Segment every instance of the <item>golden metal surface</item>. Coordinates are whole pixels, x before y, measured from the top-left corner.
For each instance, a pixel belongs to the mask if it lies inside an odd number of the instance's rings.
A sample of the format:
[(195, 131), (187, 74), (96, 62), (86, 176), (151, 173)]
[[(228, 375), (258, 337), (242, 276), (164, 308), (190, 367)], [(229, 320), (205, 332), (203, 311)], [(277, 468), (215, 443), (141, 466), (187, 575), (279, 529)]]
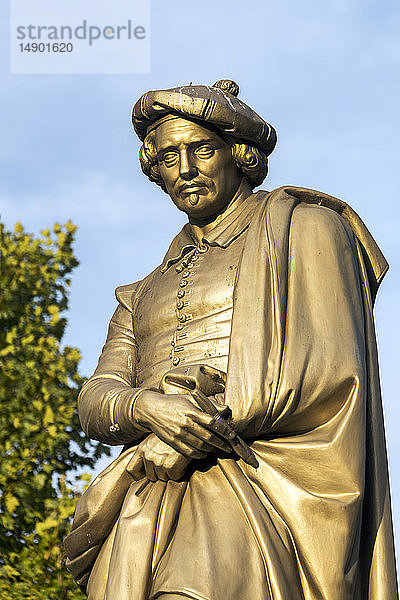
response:
[(88, 436), (113, 445), (126, 444), (124, 451), (91, 485), (79, 501), (71, 534), (65, 540), (70, 570), (90, 600), (142, 600), (186, 598), (206, 600), (397, 600), (397, 589), (386, 452), (372, 309), (377, 290), (388, 265), (364, 223), (346, 203), (320, 192), (287, 186), (269, 193), (252, 191), (267, 175), (267, 157), (277, 141), (274, 129), (237, 98), (238, 85), (223, 79), (212, 86), (189, 86), (146, 93), (133, 108), (133, 125), (143, 143), (140, 153), (143, 172), (169, 194), (176, 207), (188, 215), (188, 223), (172, 242), (160, 267), (140, 282), (117, 288), (118, 306), (111, 321), (106, 342), (95, 373), (83, 387), (78, 402), (81, 423)]

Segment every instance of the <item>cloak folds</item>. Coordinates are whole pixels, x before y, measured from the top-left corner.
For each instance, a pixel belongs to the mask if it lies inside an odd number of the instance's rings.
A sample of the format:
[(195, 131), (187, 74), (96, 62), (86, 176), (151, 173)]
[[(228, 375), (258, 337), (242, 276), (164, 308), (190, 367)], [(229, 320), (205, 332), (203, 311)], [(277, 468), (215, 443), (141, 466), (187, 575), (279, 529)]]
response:
[[(188, 481), (150, 484), (138, 497), (134, 493), (136, 482), (129, 487), (118, 517), (99, 554), (89, 580), (88, 591), (90, 600), (146, 600), (164, 592), (182, 591), (194, 599), (220, 600), (225, 597), (258, 600), (396, 600), (397, 592), (387, 464), (372, 311), (373, 298), (388, 265), (361, 220), (346, 204), (330, 196), (301, 188), (284, 187), (267, 194), (259, 191), (257, 206), (248, 227), (234, 293), (234, 302), (225, 401), (232, 408), (235, 427), (250, 442), (259, 462), (258, 470), (226, 457), (204, 472), (195, 471)], [(80, 513), (79, 526), (86, 519), (85, 537), (79, 549), (79, 538), (66, 550), (79, 571), (79, 551), (87, 562), (91, 538), (96, 539), (96, 530), (90, 531), (93, 515)], [(188, 545), (198, 543), (201, 567), (185, 562)], [(179, 585), (179, 563), (181, 571), (194, 570), (193, 586), (183, 590)], [(235, 522), (246, 531), (246, 539), (235, 538)], [(252, 576), (246, 577), (246, 560)], [(124, 561), (123, 553), (129, 553), (129, 561)]]

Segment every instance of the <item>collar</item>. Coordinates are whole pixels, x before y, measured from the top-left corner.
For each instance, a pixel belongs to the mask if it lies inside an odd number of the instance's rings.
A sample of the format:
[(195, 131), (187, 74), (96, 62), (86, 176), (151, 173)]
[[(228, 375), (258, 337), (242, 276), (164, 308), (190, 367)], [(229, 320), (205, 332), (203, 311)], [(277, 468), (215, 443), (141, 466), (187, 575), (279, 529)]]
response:
[[(228, 247), (248, 226), (251, 220), (256, 204), (260, 199), (265, 197), (265, 192), (261, 191), (252, 194), (242, 201), (235, 201), (227, 215), (221, 219), (217, 225), (213, 228), (202, 238), (201, 243), (211, 246), (218, 246), (224, 248)], [(161, 272), (165, 273), (171, 265), (176, 263), (186, 254), (191, 250), (198, 246), (198, 244), (194, 237), (190, 223), (187, 223), (173, 240), (163, 260), (161, 267)]]

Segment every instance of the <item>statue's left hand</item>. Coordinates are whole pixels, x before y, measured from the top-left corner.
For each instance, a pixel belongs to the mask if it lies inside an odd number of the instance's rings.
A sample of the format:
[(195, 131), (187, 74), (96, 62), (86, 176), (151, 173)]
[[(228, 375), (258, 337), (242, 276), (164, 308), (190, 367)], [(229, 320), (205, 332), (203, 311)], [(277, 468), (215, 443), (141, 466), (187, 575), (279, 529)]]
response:
[(184, 456), (167, 444), (158, 438), (155, 434), (151, 434), (144, 440), (139, 445), (135, 453), (127, 467), (127, 471), (132, 475), (135, 480), (139, 480), (145, 477), (154, 482), (158, 480), (167, 481), (171, 479), (176, 481), (182, 478), (191, 460)]

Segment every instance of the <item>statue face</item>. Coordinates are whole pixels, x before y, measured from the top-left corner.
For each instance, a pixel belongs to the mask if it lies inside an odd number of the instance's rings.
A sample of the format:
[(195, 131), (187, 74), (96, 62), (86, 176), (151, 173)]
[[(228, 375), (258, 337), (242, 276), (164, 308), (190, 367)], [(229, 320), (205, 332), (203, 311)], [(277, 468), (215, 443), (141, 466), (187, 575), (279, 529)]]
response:
[(230, 146), (214, 132), (196, 123), (181, 118), (177, 118), (165, 122), (158, 126), (155, 132), (155, 141), (161, 177), (172, 200), (177, 207), (188, 214), (191, 219), (205, 220), (222, 212), (232, 199), (242, 180), (242, 176), (233, 160)]

